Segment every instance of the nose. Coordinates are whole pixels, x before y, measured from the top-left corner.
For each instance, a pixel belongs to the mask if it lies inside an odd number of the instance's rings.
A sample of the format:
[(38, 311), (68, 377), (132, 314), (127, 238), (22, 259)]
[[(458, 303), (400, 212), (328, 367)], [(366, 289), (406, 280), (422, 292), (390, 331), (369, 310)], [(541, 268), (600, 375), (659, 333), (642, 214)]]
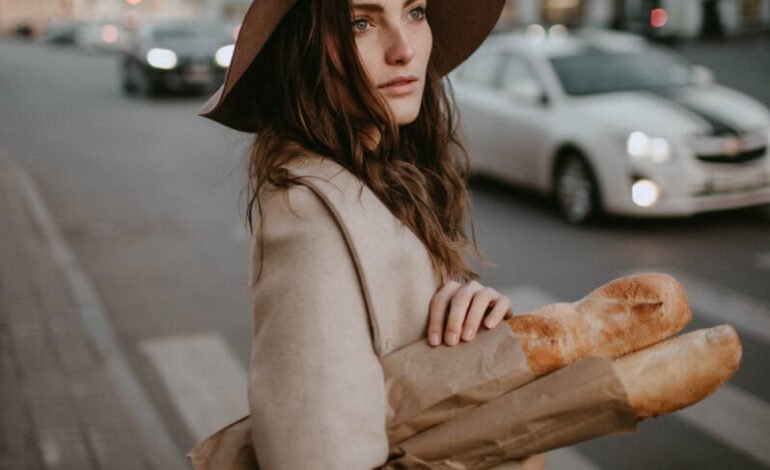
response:
[(410, 41), (410, 37), (404, 29), (400, 28), (393, 28), (389, 36), (386, 51), (386, 62), (390, 65), (394, 65), (407, 64), (411, 61), (415, 54)]

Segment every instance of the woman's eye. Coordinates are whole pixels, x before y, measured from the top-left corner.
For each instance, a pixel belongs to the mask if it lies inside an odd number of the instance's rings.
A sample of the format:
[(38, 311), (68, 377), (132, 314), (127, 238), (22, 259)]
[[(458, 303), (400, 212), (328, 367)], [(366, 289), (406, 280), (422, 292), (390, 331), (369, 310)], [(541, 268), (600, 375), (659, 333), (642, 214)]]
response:
[(355, 33), (356, 32), (362, 32), (366, 31), (367, 25), (368, 27), (369, 21), (364, 18), (360, 18), (355, 20), (354, 21), (352, 25)]
[[(422, 19), (426, 14), (426, 8), (424, 7), (416, 7), (410, 11), (410, 15), (415, 19)], [(416, 15), (413, 13), (417, 12), (418, 14)]]

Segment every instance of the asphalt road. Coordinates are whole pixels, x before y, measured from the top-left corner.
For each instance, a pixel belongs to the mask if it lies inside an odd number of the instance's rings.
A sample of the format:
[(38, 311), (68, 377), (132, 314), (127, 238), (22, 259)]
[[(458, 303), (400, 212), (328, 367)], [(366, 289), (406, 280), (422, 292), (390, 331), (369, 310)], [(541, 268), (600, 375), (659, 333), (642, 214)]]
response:
[[(234, 367), (220, 367), (222, 385), (239, 383), (248, 361), (250, 309), (247, 286), (248, 238), (243, 226), (245, 153), (250, 138), (195, 116), (205, 96), (162, 97), (154, 100), (128, 98), (120, 92), (116, 57), (0, 40), (0, 145), (26, 168), (39, 187), (60, 229), (102, 298), (129, 361), (180, 449), (188, 449), (196, 439), (238, 415), (241, 403), (234, 409), (211, 404), (212, 413), (189, 416), (177, 400), (177, 387), (195, 388), (195, 380), (212, 382), (201, 364), (167, 364), (162, 357), (217, 353)], [(607, 219), (588, 227), (572, 227), (560, 221), (548, 200), (486, 180), (474, 180), (470, 186), (479, 242), (484, 255), (497, 266), (484, 272), (483, 282), (511, 294), (515, 310), (522, 311), (547, 301), (575, 300), (614, 277), (636, 270), (670, 271), (685, 282), (697, 318), (688, 330), (727, 322), (736, 324), (744, 342), (744, 361), (726, 393), (709, 402), (711, 407), (642, 422), (637, 435), (606, 437), (582, 444), (558, 457), (590, 469), (767, 468), (770, 464), (766, 443), (770, 431), (770, 379), (767, 365), (770, 349), (770, 263), (770, 208), (708, 214), (686, 219), (660, 220)], [(767, 70), (751, 69), (744, 49), (739, 59), (723, 46), (712, 54), (700, 47), (686, 51), (725, 77), (725, 83), (752, 92), (770, 106), (766, 93)], [(754, 52), (761, 58), (765, 48), (755, 47)]]

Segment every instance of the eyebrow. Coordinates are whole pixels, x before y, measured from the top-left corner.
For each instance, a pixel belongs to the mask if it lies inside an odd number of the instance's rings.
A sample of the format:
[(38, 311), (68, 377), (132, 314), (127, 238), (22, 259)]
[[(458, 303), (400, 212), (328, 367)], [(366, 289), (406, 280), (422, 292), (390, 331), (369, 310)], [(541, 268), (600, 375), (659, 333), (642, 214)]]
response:
[[(381, 4), (377, 3), (362, 3), (358, 4), (352, 4), (353, 9), (368, 11), (373, 12), (378, 12), (382, 13), (384, 10)], [(402, 8), (405, 8), (418, 0), (405, 0)]]

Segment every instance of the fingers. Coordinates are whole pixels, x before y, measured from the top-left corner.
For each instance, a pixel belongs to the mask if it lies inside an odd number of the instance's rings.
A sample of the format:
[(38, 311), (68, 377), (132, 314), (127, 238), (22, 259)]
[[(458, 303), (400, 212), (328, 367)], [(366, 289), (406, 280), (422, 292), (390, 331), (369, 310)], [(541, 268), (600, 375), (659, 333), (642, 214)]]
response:
[(452, 297), (461, 286), (459, 282), (451, 281), (445, 284), (441, 288), (432, 298), (430, 306), (428, 332), (428, 340), (430, 344), (435, 346), (441, 344), (442, 330), (444, 326), (445, 315), (450, 303)]
[(485, 327), (489, 329), (495, 328), (503, 318), (508, 318), (514, 315), (511, 306), (511, 299), (505, 296), (500, 296), (495, 302), (493, 308), (487, 316), (484, 322)]
[(512, 316), (511, 301), (508, 297), (502, 296), (494, 289), (486, 287), (474, 280), (464, 285), (454, 281), (449, 281), (433, 296), (430, 306), (428, 332), (428, 343), (434, 346), (441, 344), (442, 338), (447, 345), (453, 346), (459, 343), (461, 338), (466, 341), (473, 340), (483, 319), (487, 328), (491, 329), (497, 326), (502, 319)]
[(484, 287), (474, 295), (471, 305), (465, 320), (462, 337), (463, 340), (468, 341), (473, 339), (485, 314), (490, 307), (490, 303), (500, 298), (500, 294), (495, 290), (489, 287)]
[(453, 346), (459, 342), (461, 332), (470, 305), (476, 294), (485, 289), (480, 283), (474, 280), (456, 290), (450, 301), (450, 307), (444, 339), (447, 345)]

